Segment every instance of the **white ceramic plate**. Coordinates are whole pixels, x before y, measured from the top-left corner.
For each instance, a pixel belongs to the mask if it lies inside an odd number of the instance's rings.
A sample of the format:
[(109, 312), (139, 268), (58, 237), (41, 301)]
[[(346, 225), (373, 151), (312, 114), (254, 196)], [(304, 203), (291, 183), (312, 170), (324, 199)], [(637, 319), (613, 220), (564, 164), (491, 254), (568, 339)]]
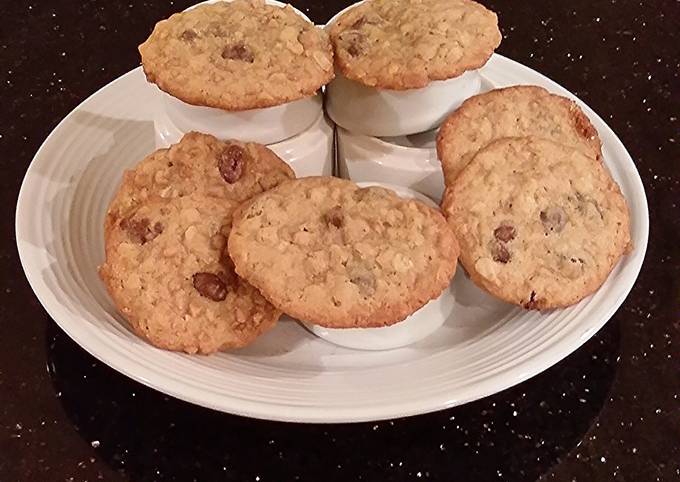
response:
[[(439, 410), (493, 394), (539, 373), (574, 351), (604, 325), (624, 300), (638, 275), (647, 246), (648, 218), (646, 198), (636, 167), (616, 135), (592, 110), (582, 105), (602, 136), (604, 158), (631, 207), (634, 251), (616, 267), (599, 292), (568, 309), (546, 313), (530, 312), (499, 302), (481, 292), (459, 272), (450, 288), (455, 292), (456, 304), (443, 326), (428, 338), (407, 347), (386, 351), (357, 351), (339, 347), (319, 339), (293, 321), (285, 320), (247, 349), (205, 357), (185, 355), (156, 350), (132, 334), (113, 305), (95, 271), (103, 259), (103, 216), (124, 169), (136, 163), (154, 149), (153, 92), (138, 68), (101, 89), (69, 114), (54, 130), (37, 153), (24, 179), (17, 204), (16, 235), (20, 258), (30, 284), (48, 313), (75, 341), (94, 356), (133, 379), (180, 399), (218, 410), (260, 418), (303, 422), (352, 422), (391, 418)], [(483, 74), (496, 85), (537, 84), (564, 95), (571, 94), (545, 77), (509, 59), (494, 54)]]

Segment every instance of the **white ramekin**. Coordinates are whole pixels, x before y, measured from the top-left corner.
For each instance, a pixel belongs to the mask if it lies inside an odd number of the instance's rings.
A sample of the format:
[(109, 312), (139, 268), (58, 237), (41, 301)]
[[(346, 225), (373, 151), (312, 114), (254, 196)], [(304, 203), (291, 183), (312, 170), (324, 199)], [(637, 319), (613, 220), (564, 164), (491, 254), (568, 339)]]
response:
[[(334, 124), (320, 111), (311, 126), (300, 133), (283, 141), (266, 145), (293, 168), (297, 177), (328, 175), (332, 175), (335, 162)], [(154, 120), (156, 148), (165, 148), (180, 141), (184, 134), (191, 131), (179, 129), (169, 118), (163, 109), (158, 109)], [(231, 139), (232, 137), (215, 136), (224, 140)]]
[(219, 138), (230, 138), (265, 144), (272, 144), (293, 137), (306, 129), (316, 120), (323, 109), (321, 95), (319, 94), (269, 108), (230, 112), (215, 108), (190, 105), (161, 91), (161, 107), (173, 124), (183, 131), (197, 131), (214, 135)]
[[(433, 81), (424, 88), (404, 90), (379, 89), (367, 86), (346, 78), (336, 71), (336, 77), (326, 88), (326, 111), (336, 124), (350, 131), (376, 137), (409, 135), (430, 130), (439, 126), (450, 112), (456, 109), (467, 98), (479, 93), (481, 86), (481, 77), (475, 69), (457, 77), (441, 81)], [(343, 14), (363, 2), (358, 2), (339, 12), (325, 25), (327, 29)]]
[(410, 136), (391, 138), (381, 138), (352, 133), (338, 126), (337, 131), (337, 151), (339, 175), (357, 182), (385, 182), (409, 188), (421, 193), (438, 203), (441, 199), (444, 188), (443, 172), (437, 156), (435, 144), (436, 130)]
[[(403, 321), (387, 327), (375, 328), (362, 328), (336, 329), (305, 323), (304, 326), (317, 336), (331, 343), (348, 348), (367, 350), (387, 350), (406, 346), (417, 342), (429, 336), (443, 325), (448, 317), (441, 315), (450, 313), (455, 303), (455, 299), (451, 289), (447, 289), (436, 299), (431, 301)], [(430, 199), (415, 191), (397, 185), (375, 182), (358, 183), (361, 187), (372, 186), (381, 186), (395, 191), (399, 196), (409, 199), (417, 199), (432, 207), (437, 207)]]
[[(240, 111), (228, 111), (211, 107), (192, 105), (163, 92), (158, 93), (162, 100), (160, 107), (175, 126), (183, 132), (196, 131), (210, 134), (223, 139), (229, 138), (265, 144), (273, 144), (292, 137), (304, 131), (315, 122), (323, 108), (321, 95), (307, 97), (273, 107)], [(267, 0), (266, 3), (283, 8), (287, 4), (274, 0)], [(185, 10), (190, 10), (202, 4), (216, 3), (216, 0), (210, 0), (192, 6)], [(302, 12), (294, 8), (295, 12), (311, 24), (310, 19)]]
[(451, 112), (461, 105), (464, 100), (480, 92), (481, 78), (478, 71), (469, 71), (458, 77), (442, 81), (433, 81), (424, 88), (399, 91), (372, 88), (348, 79), (337, 72), (334, 80), (326, 88), (326, 110), (335, 123), (350, 131), (372, 136), (399, 136), (422, 132), (438, 127)]
[(267, 146), (292, 167), (297, 177), (318, 176), (330, 176), (334, 173), (335, 157), (335, 125), (321, 112), (317, 119), (309, 128), (298, 135), (284, 141), (273, 144)]

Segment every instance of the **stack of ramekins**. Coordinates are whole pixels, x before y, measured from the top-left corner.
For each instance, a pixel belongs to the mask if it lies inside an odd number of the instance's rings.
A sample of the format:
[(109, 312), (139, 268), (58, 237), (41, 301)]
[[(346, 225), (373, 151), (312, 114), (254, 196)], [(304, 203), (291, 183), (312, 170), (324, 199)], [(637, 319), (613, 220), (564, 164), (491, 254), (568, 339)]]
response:
[(501, 40), (496, 15), (481, 5), (469, 0), (441, 0), (433, 9), (430, 1), (427, 8), (416, 0), (406, 5), (383, 1), (361, 2), (341, 11), (326, 26), (335, 50), (336, 77), (326, 88), (326, 107), (328, 114), (337, 125), (339, 175), (358, 181), (381, 181), (410, 187), (439, 202), (444, 188), (442, 173), (435, 147), (437, 129), (444, 119), (464, 101), (482, 91), (482, 78), (478, 70), (486, 63)]
[[(222, 140), (234, 139), (264, 144), (290, 164), (297, 176), (331, 175), (334, 167), (334, 126), (324, 115), (320, 89), (332, 76), (332, 52), (327, 39), (316, 34), (317, 29), (302, 12), (275, 0), (267, 0), (270, 11), (263, 11), (259, 2), (238, 4), (242, 14), (225, 7), (222, 14), (219, 5), (189, 18), (185, 17), (159, 22), (150, 38), (140, 48), (145, 71), (150, 81), (157, 85), (158, 108), (155, 120), (156, 144), (159, 149), (179, 142), (184, 134), (194, 131), (210, 134)], [(253, 63), (254, 58), (267, 55), (267, 48), (280, 41), (290, 59), (281, 58), (273, 59), (263, 69)], [(290, 38), (264, 38), (263, 24), (276, 22), (282, 35), (289, 30), (296, 33)], [(206, 58), (208, 48), (203, 44), (209, 39), (223, 42), (220, 56)], [(245, 39), (238, 36), (250, 30), (252, 34)], [(189, 9), (202, 9), (204, 5), (200, 4)], [(234, 77), (240, 82), (235, 86)]]

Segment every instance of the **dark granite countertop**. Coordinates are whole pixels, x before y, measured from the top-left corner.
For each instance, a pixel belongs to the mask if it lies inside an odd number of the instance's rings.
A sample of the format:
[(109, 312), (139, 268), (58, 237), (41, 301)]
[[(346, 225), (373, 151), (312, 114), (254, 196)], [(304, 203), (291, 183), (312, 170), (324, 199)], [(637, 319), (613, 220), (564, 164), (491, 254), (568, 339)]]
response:
[[(611, 321), (589, 343), (554, 367), (519, 386), (480, 401), (438, 413), (380, 423), (320, 426), (263, 422), (217, 413), (178, 401), (133, 382), (92, 358), (61, 332), (38, 303), (22, 273), (15, 246), (13, 212), (21, 179), (35, 151), (56, 123), (88, 95), (138, 64), (137, 45), (147, 36), (156, 21), (188, 5), (191, 1), (140, 1), (66, 0), (58, 2), (3, 1), (0, 34), (0, 88), (2, 102), (0, 122), (0, 197), (5, 213), (0, 219), (3, 234), (0, 249), (0, 481), (189, 481), (390, 480), (497, 481), (663, 481), (680, 480), (680, 120), (680, 3), (673, 1), (602, 0), (538, 1), (485, 0), (499, 14), (505, 38), (499, 52), (536, 69), (565, 86), (593, 107), (620, 136), (638, 165), (649, 199), (651, 230), (648, 254), (637, 284)], [(297, 0), (295, 4), (321, 23), (349, 1)]]

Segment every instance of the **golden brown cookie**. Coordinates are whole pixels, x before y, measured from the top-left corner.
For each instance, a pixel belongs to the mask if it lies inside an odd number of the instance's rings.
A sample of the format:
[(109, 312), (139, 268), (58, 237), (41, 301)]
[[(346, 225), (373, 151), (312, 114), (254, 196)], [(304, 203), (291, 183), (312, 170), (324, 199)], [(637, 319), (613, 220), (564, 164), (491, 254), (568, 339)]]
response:
[(143, 160), (133, 169), (126, 172), (121, 185), (110, 205), (105, 222), (106, 230), (127, 214), (151, 197), (174, 198), (196, 193), (234, 201), (244, 201), (256, 194), (295, 177), (291, 168), (266, 147), (255, 143), (244, 143), (236, 141), (221, 141), (210, 135), (193, 132), (184, 136), (180, 142), (167, 149), (161, 149), (153, 153)]
[(208, 354), (222, 349), (242, 347), (252, 342), (262, 333), (274, 325), (281, 314), (251, 286), (235, 274), (225, 249), (231, 225), (231, 218), (237, 203), (195, 194), (179, 198), (150, 200), (134, 212), (119, 220), (106, 236), (106, 261), (100, 268), (100, 275), (116, 305), (136, 332), (157, 347), (190, 353)]
[(345, 77), (372, 87), (401, 90), (425, 87), (430, 81), (449, 79), (483, 66), (500, 43), (501, 38), (496, 15), (478, 3), (470, 0), (368, 0), (343, 14), (330, 26), (330, 36), (334, 47), (336, 65)]
[(314, 94), (334, 77), (332, 50), (327, 34), (300, 16), (288, 5), (284, 8), (265, 4), (263, 0), (236, 0), (232, 2), (222, 1), (198, 6), (188, 11), (175, 14), (157, 24), (149, 38), (139, 48), (143, 66), (147, 79), (169, 94), (188, 103), (236, 111), (275, 106)]
[(475, 283), (496, 297), (529, 309), (548, 309), (568, 306), (591, 294), (600, 287), (630, 244), (629, 210), (618, 186), (612, 179), (601, 162), (577, 149), (539, 138), (501, 138), (480, 150), (456, 179), (443, 208), (461, 246), (460, 261)]
[(437, 298), (449, 284), (455, 270), (458, 247), (456, 240), (441, 213), (417, 201), (400, 199), (393, 191), (378, 187), (360, 188), (351, 181), (329, 177), (311, 177), (287, 182), (254, 198), (242, 206), (235, 215), (228, 247), (237, 273), (253, 285), (278, 308), (295, 318), (324, 326), (338, 328), (386, 326), (402, 320), (432, 299)]
[(440, 128), (437, 139), (437, 148), (438, 156), (442, 163), (446, 185), (451, 184), (475, 154), (479, 150), (495, 140), (506, 137), (516, 137), (533, 136), (549, 139), (564, 145), (575, 147), (589, 156), (601, 159), (601, 143), (596, 130), (587, 117), (574, 101), (551, 93), (539, 86), (514, 86), (494, 90), (469, 98), (447, 118)]

